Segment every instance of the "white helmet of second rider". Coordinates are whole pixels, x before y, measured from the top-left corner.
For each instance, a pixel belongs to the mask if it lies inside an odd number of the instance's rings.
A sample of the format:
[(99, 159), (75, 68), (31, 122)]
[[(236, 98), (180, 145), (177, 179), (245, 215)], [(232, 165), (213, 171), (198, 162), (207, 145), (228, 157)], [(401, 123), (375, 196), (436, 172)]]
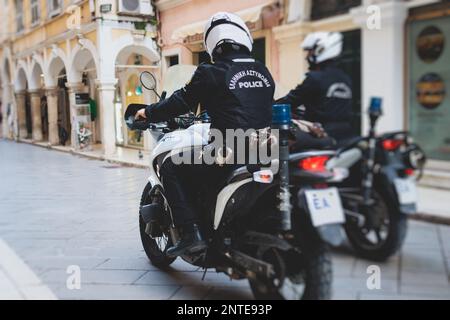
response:
[(319, 64), (328, 60), (336, 58), (342, 54), (343, 48), (343, 35), (338, 32), (316, 32), (308, 35), (303, 42), (301, 46), (302, 49), (313, 52), (308, 58), (309, 62), (313, 64)]
[(244, 21), (238, 16), (234, 14), (225, 12), (220, 12), (213, 15), (207, 23), (205, 27), (204, 36), (204, 43), (207, 51), (212, 58), (214, 50), (220, 45), (224, 43), (234, 43), (246, 47), (251, 53), (253, 46), (253, 40), (250, 31)]

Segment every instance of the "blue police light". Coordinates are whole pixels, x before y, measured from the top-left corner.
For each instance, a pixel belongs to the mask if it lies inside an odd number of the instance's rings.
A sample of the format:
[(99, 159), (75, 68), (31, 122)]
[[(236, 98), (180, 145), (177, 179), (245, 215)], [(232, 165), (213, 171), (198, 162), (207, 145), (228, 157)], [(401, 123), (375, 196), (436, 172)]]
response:
[(272, 124), (277, 126), (290, 125), (292, 119), (291, 116), (291, 106), (287, 104), (283, 104), (281, 105), (275, 105), (273, 106), (272, 117)]
[(377, 113), (381, 114), (382, 112), (382, 98), (378, 97), (372, 97), (370, 103), (369, 112), (372, 113)]

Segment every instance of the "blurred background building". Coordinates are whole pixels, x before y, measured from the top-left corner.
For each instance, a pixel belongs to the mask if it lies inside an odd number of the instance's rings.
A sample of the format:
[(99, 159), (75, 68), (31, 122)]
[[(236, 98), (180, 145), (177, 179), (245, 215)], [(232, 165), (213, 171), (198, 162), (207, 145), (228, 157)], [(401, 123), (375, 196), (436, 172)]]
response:
[[(68, 145), (79, 147), (79, 129), (86, 127), (93, 133), (92, 143), (101, 145), (106, 155), (114, 153), (117, 146), (150, 149), (152, 144), (150, 136), (141, 137), (127, 130), (121, 116), (129, 102), (152, 102), (156, 97), (140, 88), (138, 76), (142, 70), (150, 70), (161, 82), (168, 67), (177, 64), (198, 64), (209, 60), (202, 43), (203, 27), (209, 16), (218, 11), (235, 12), (245, 20), (255, 38), (254, 55), (268, 66), (279, 85), (278, 93), (285, 93), (300, 83), (308, 67), (299, 46), (306, 34), (315, 31), (339, 31), (344, 34), (345, 44), (344, 54), (337, 63), (353, 78), (354, 90), (355, 131), (367, 130), (367, 120), (364, 114), (370, 96), (381, 96), (384, 100), (385, 114), (380, 123), (380, 131), (409, 130), (430, 156), (429, 172), (434, 178), (433, 183), (439, 185), (450, 169), (450, 96), (447, 92), (450, 85), (450, 0), (257, 0), (235, 1), (211, 0), (110, 0), (87, 1), (0, 0), (3, 8), (0, 14), (0, 77), (2, 112), (2, 135), (10, 138), (43, 140), (53, 144), (61, 143), (61, 136), (66, 132)], [(78, 29), (70, 24), (77, 17), (70, 5), (77, 5), (80, 9)]]
[[(150, 1), (139, 1), (138, 6), (133, 6), (133, 1), (128, 1), (8, 0), (1, 0), (0, 55), (2, 118), (2, 134), (6, 137), (40, 142), (45, 141), (53, 145), (61, 144), (78, 148), (86, 147), (86, 135), (90, 144), (100, 143), (106, 155), (114, 153), (117, 144), (143, 145), (143, 141), (133, 133), (126, 137), (124, 131), (116, 130), (115, 114), (121, 111), (121, 102), (143, 101), (148, 93), (142, 91), (138, 85), (138, 75), (141, 70), (158, 68), (160, 57), (155, 40), (154, 9)], [(153, 98), (147, 97), (148, 102)]]

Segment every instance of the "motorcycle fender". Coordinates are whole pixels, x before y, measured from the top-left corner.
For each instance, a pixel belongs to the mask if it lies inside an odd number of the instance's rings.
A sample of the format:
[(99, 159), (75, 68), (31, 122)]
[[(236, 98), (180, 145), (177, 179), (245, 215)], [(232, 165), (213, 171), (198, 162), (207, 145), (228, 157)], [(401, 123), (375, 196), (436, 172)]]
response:
[(159, 186), (163, 189), (162, 185), (160, 181), (157, 176), (152, 174), (153, 175), (149, 176), (148, 181), (151, 185), (153, 189), (155, 186)]
[(312, 228), (316, 228), (315, 229), (317, 233), (323, 241), (332, 246), (336, 247), (341, 245), (344, 241), (344, 233), (343, 235), (341, 224), (332, 224), (315, 227), (313, 225), (311, 221), (311, 214), (308, 207), (305, 195), (304, 190), (300, 190), (298, 196), (298, 205), (302, 212), (306, 213), (308, 217), (308, 220)]
[(408, 204), (404, 205), (400, 204), (395, 185), (395, 179), (399, 176), (395, 173), (397, 169), (388, 167), (383, 170), (381, 170), (378, 176), (378, 183), (388, 187), (384, 189), (392, 204), (398, 206), (398, 213), (403, 214), (409, 215), (417, 213), (417, 204)]

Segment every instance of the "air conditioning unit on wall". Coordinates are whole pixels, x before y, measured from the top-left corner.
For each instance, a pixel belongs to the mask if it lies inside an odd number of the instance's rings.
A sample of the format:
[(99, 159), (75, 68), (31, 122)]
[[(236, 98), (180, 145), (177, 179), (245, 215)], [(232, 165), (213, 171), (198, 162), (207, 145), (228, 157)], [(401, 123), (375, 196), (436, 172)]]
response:
[(151, 0), (118, 0), (118, 14), (122, 15), (145, 16), (154, 16), (154, 12)]

